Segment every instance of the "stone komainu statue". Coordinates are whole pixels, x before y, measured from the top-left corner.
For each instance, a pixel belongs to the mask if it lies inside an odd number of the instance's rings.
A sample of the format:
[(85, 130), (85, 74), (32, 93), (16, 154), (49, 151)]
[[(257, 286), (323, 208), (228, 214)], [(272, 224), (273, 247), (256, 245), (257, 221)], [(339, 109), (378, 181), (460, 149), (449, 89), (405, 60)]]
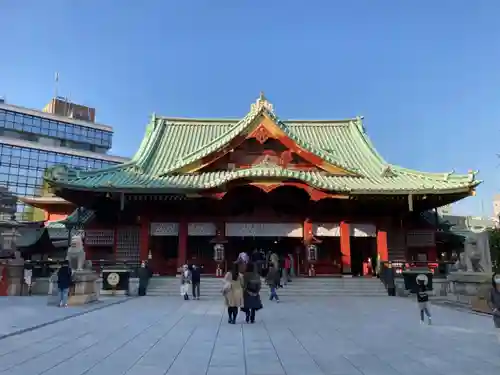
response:
[(85, 253), (83, 245), (83, 240), (81, 234), (72, 236), (70, 247), (68, 249), (66, 258), (69, 262), (70, 267), (74, 270), (80, 271), (84, 269), (85, 263)]
[[(467, 238), (464, 245), (464, 249), (469, 262), (470, 262), (470, 270), (467, 271), (476, 272), (484, 272), (485, 270), (483, 266), (484, 258), (483, 260), (484, 253), (483, 255), (485, 244), (481, 243), (478, 233), (474, 237)], [(485, 245), (489, 248), (489, 243)]]
[(467, 266), (465, 258), (465, 252), (461, 252), (463, 253), (460, 253), (454, 265), (454, 271), (467, 271)]

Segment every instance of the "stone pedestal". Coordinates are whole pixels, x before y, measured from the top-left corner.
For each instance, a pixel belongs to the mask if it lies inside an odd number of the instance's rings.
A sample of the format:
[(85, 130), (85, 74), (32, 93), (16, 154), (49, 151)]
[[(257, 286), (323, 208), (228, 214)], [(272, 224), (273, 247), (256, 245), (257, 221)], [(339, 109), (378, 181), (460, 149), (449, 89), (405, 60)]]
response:
[(49, 277), (42, 277), (34, 279), (33, 278), (32, 291), (32, 295), (45, 295), (49, 294), (49, 291), (51, 287), (51, 282)]
[(129, 278), (129, 282), (128, 295), (131, 296), (138, 296), (139, 282), (139, 278)]
[(447, 297), (451, 301), (469, 305), (473, 310), (487, 313), (491, 312), (487, 304), (487, 300), (491, 286), (492, 273), (482, 272), (465, 272), (457, 271), (449, 274), (447, 278), (449, 291)]
[[(70, 293), (67, 305), (74, 306), (97, 302), (99, 299), (102, 286), (102, 281), (96, 273), (91, 271), (84, 270), (80, 271), (75, 271), (73, 276), (75, 285), (70, 288)], [(49, 292), (48, 305), (57, 305), (59, 302), (59, 291), (57, 285), (57, 272), (51, 277), (51, 288), (49, 288)]]

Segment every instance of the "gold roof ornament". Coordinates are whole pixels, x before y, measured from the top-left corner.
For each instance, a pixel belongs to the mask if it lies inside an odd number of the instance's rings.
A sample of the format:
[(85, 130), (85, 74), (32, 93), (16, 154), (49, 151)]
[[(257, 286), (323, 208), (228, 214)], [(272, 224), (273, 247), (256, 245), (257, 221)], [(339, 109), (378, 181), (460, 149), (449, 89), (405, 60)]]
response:
[(256, 101), (256, 102), (251, 105), (251, 111), (253, 112), (257, 112), (263, 109), (265, 109), (270, 112), (274, 114), (274, 109), (273, 104), (269, 102), (265, 96), (263, 91), (261, 91), (259, 97)]

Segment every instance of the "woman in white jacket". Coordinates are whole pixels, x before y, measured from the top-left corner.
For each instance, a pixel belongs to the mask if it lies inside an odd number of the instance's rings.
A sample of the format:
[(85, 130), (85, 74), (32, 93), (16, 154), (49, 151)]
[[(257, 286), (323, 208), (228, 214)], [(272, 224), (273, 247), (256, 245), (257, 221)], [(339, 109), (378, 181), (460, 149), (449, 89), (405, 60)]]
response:
[(191, 282), (192, 282), (191, 277), (191, 273), (188, 266), (189, 265), (183, 265), (180, 280), (181, 280), (180, 291), (181, 296), (183, 296), (185, 300), (189, 300), (189, 293)]

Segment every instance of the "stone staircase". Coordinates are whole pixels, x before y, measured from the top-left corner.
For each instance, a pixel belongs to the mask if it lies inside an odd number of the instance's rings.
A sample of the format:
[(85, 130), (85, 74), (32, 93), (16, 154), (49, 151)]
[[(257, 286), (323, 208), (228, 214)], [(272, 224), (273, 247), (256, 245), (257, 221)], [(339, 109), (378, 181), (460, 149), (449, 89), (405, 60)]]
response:
[[(325, 297), (330, 296), (387, 296), (386, 289), (378, 278), (361, 278), (321, 277), (315, 277), (313, 278), (296, 278), (286, 286), (278, 290), (279, 296), (321, 296)], [(172, 277), (153, 277), (150, 282), (148, 293), (149, 296), (179, 296), (180, 292), (180, 283), (178, 278)], [(223, 283), (222, 278), (208, 277), (202, 277), (201, 288), (201, 293), (202, 297), (220, 297)], [(268, 288), (264, 285), (263, 292), (265, 296), (268, 292)]]

